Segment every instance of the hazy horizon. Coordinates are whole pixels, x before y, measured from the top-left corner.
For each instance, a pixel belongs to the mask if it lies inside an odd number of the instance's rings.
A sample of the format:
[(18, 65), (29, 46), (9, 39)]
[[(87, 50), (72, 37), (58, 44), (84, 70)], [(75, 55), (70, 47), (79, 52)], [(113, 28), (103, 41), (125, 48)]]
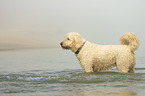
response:
[(144, 50), (144, 36), (145, 26), (144, 28), (145, 22), (145, 1), (143, 0), (86, 0), (0, 0), (0, 7), (1, 5), (0, 11), (1, 15), (0, 16), (0, 49), (7, 47), (15, 47), (20, 46), (25, 47), (29, 46), (40, 47), (58, 47), (60, 42), (64, 39), (66, 33), (71, 32), (78, 32), (87, 40), (94, 43), (105, 44), (110, 45), (115, 44), (113, 45), (120, 44), (119, 39), (121, 35), (128, 32), (132, 32), (136, 34), (139, 38), (141, 42), (140, 49), (139, 47), (140, 52)]

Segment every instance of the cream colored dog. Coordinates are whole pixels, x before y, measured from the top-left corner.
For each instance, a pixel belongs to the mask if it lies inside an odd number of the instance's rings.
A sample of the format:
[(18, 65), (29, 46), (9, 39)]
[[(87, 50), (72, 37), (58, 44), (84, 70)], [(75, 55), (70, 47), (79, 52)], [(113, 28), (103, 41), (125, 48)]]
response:
[(102, 45), (94, 44), (84, 40), (79, 34), (75, 32), (70, 32), (72, 33), (67, 34), (64, 41), (59, 44), (65, 49), (69, 49), (76, 54), (77, 59), (78, 57), (79, 62), (83, 69), (87, 72), (102, 72), (107, 70), (111, 68), (116, 66), (119, 72), (126, 72), (124, 73), (130, 72), (134, 72), (135, 69), (136, 59), (134, 52), (139, 46), (139, 39), (132, 33), (127, 33), (122, 36), (121, 37), (120, 39), (121, 45)]

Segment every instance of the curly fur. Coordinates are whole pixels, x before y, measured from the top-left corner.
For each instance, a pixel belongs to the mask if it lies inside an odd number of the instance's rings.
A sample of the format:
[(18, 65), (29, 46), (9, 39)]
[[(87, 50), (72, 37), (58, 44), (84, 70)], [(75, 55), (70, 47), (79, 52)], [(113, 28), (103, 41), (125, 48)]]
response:
[[(121, 45), (100, 45), (91, 43), (87, 41), (79, 53), (80, 54), (76, 54), (77, 59), (78, 57), (79, 62), (83, 69), (87, 72), (102, 72), (110, 69), (111, 68), (116, 66), (118, 71), (121, 72), (125, 73), (130, 72), (134, 72), (135, 69), (136, 59), (134, 52), (139, 46), (139, 40), (136, 35), (130, 32), (131, 33), (127, 33), (122, 36), (121, 37), (120, 39)], [(73, 51), (71, 52), (76, 52), (78, 49), (85, 41), (79, 34), (75, 32), (72, 32), (67, 34), (64, 41), (62, 42), (61, 43), (62, 48), (67, 49), (69, 49)]]

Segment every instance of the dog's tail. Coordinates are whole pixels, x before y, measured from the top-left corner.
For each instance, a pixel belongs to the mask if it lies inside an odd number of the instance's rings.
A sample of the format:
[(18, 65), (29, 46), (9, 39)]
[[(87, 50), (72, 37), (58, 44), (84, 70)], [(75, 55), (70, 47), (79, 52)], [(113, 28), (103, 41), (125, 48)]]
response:
[(133, 51), (137, 50), (137, 49), (139, 46), (139, 41), (138, 37), (134, 34), (130, 32), (131, 33), (127, 33), (125, 34), (120, 37), (120, 41), (121, 45), (128, 45), (129, 46), (131, 51)]

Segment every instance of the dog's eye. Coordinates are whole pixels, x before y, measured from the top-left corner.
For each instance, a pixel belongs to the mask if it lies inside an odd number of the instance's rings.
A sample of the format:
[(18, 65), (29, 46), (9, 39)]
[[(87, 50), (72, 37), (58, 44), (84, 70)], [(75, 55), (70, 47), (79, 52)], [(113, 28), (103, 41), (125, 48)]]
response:
[(68, 37), (67, 40), (70, 40)]

